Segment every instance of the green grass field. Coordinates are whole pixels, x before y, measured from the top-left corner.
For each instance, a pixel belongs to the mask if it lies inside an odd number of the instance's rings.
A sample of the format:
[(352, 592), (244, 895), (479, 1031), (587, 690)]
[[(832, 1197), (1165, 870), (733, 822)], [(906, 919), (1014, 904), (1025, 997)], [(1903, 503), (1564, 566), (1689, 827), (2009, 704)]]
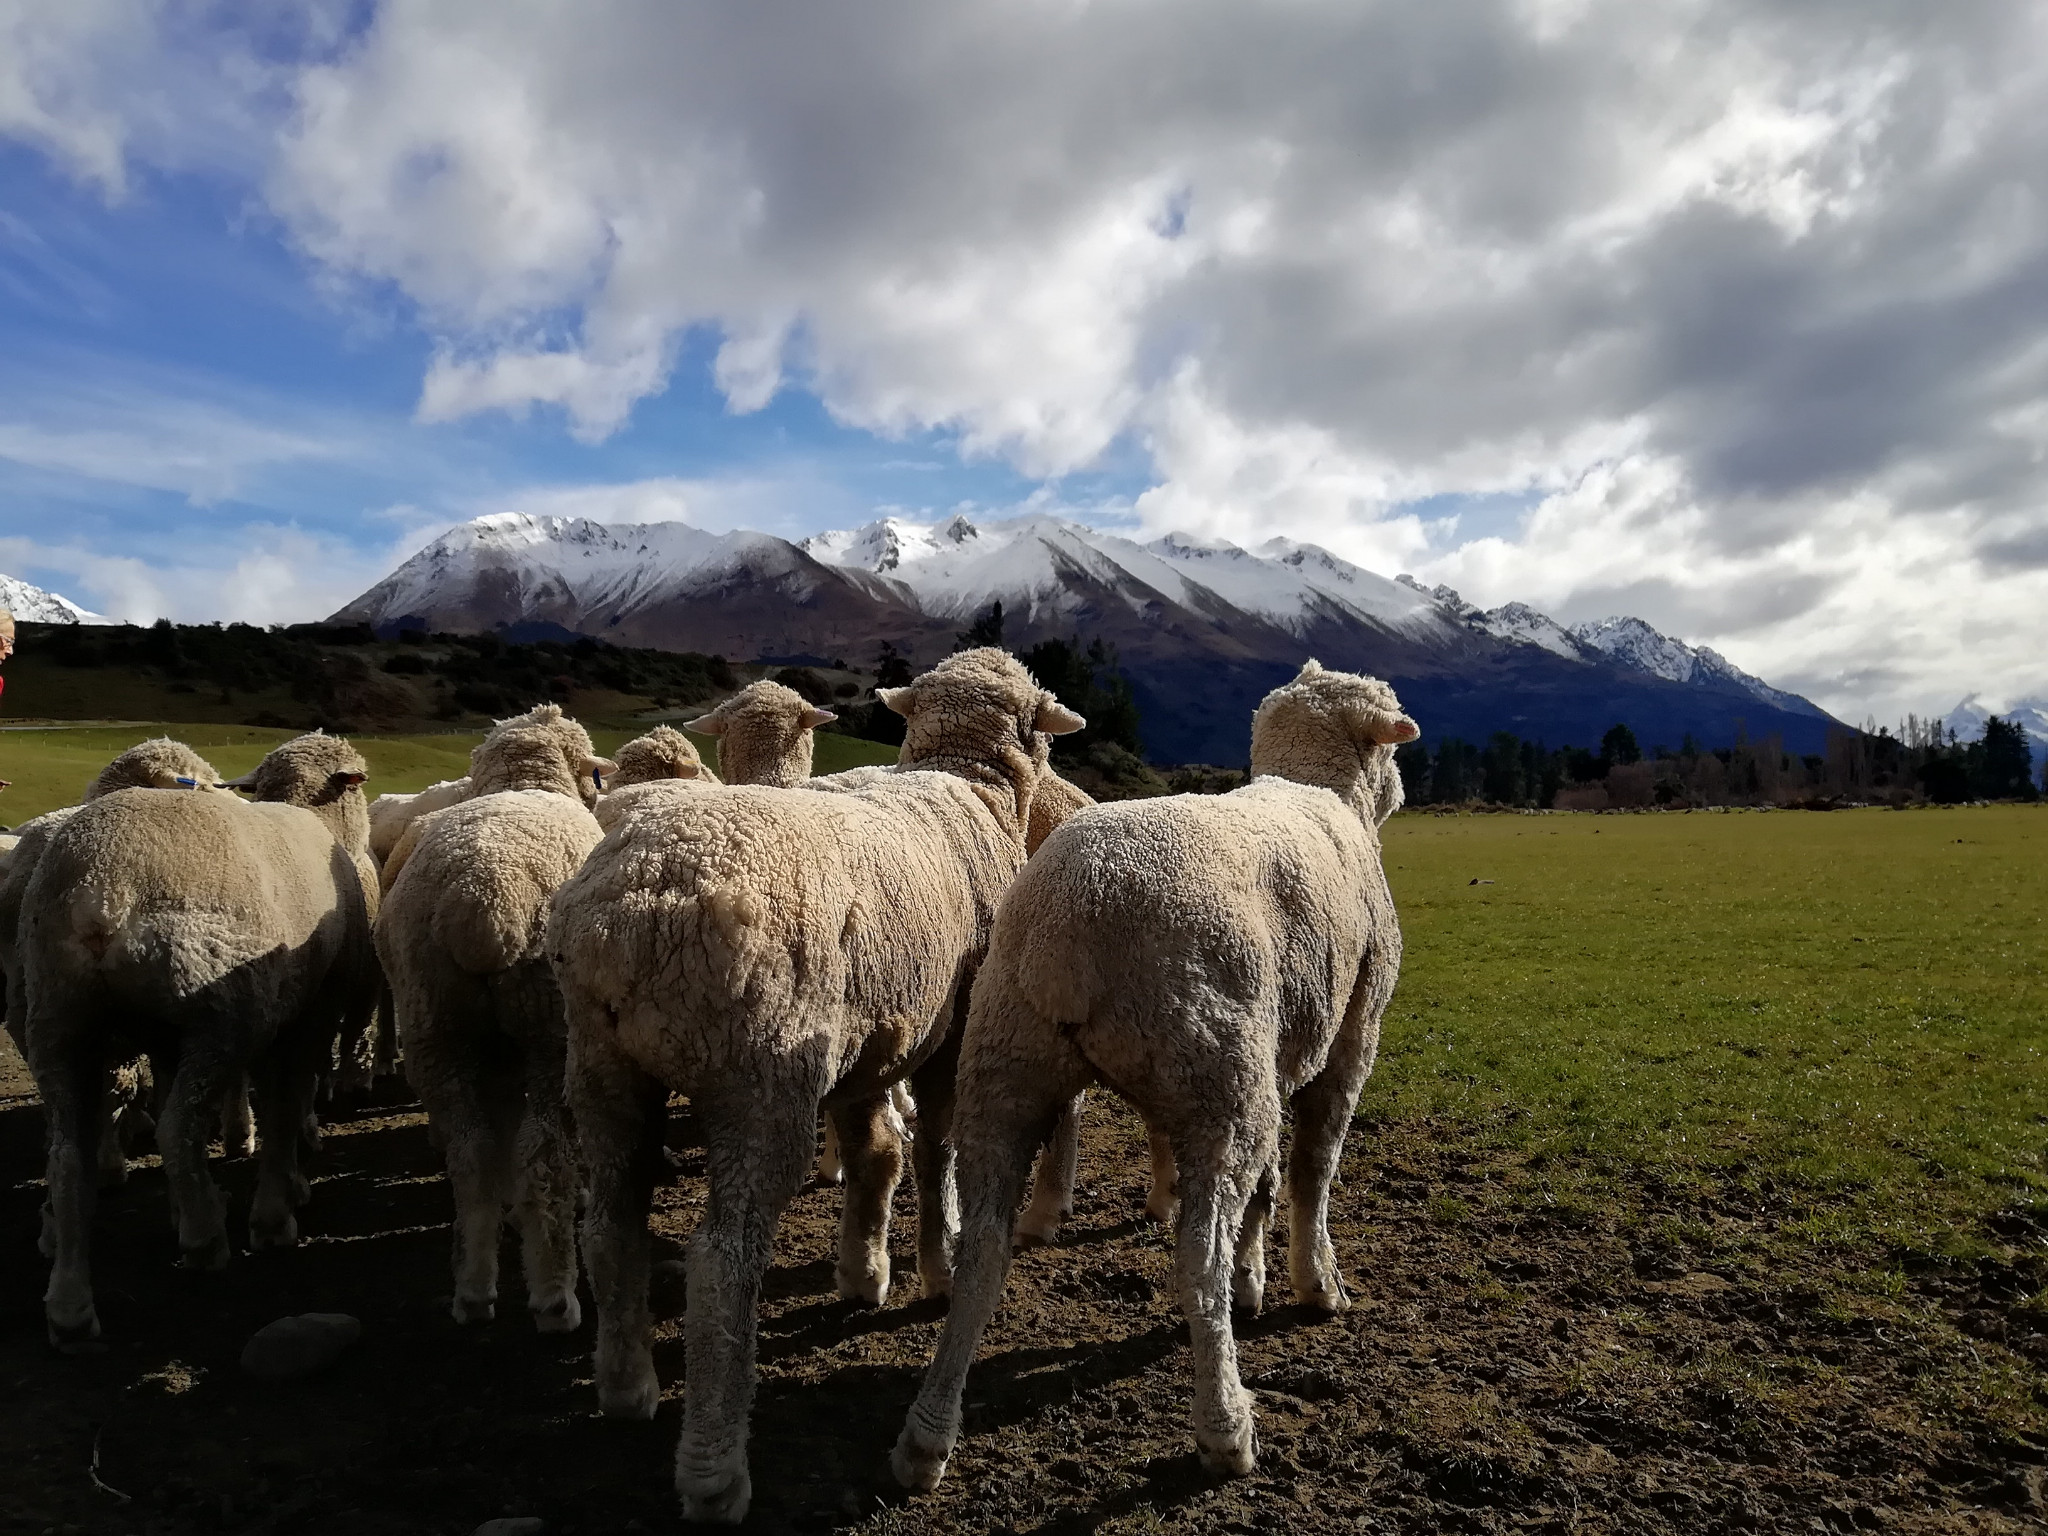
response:
[(1988, 1209), (2039, 1200), (2048, 1188), (2048, 1064), (2043, 1055), (2048, 942), (2048, 812), (2026, 806), (1895, 812), (1399, 817), (1386, 831), (1387, 863), (1407, 942), (1402, 981), (1384, 1024), (1382, 1055), (1362, 1108), (1369, 1120), (1443, 1119), (1488, 1142), (1583, 1166), (1658, 1167), (1668, 1174), (1789, 1183), (1812, 1196), (1809, 1237), (1879, 1236), (1913, 1250), (1952, 1244)]
[[(271, 747), (297, 733), (286, 730), (236, 725), (154, 724), (62, 727), (0, 728), (0, 777), (13, 785), (0, 796), (0, 823), (13, 825), (54, 807), (74, 803), (95, 774), (117, 753), (150, 736), (168, 734), (191, 745), (226, 776), (234, 777), (254, 766)], [(370, 794), (416, 791), (434, 782), (467, 774), (469, 750), (482, 738), (481, 732), (352, 737), (371, 768)], [(895, 762), (896, 748), (844, 736), (819, 733), (815, 738), (815, 770), (824, 774), (866, 764)], [(591, 737), (600, 752), (610, 752), (639, 732), (638, 727), (592, 726)], [(706, 761), (717, 765), (716, 738), (691, 736)]]

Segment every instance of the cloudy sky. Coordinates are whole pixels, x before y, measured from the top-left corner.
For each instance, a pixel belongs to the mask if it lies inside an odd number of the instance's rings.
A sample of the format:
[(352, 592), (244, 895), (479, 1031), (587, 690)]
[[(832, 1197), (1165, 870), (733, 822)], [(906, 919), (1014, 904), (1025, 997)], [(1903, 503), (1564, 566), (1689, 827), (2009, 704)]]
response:
[(1042, 508), (1151, 533), (1310, 538), (1381, 572), (1411, 571), (1489, 605), (1521, 598), (1569, 620), (1632, 612), (1856, 719), (2048, 693), (2048, 10), (2033, 0), (1402, 0), (1020, 0), (695, 4), (679, 0), (310, 0), (302, 5), (0, 0), (0, 567), (125, 617), (300, 619), (333, 609), (450, 521), (505, 507), (800, 533), (895, 513)]

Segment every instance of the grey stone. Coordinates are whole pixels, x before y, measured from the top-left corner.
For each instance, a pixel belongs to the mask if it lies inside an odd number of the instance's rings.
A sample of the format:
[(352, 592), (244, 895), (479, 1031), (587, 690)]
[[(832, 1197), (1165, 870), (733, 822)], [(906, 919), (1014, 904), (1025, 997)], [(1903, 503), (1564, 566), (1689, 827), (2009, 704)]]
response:
[(280, 1318), (257, 1331), (246, 1344), (241, 1356), (242, 1370), (261, 1380), (284, 1381), (309, 1375), (332, 1363), (361, 1336), (361, 1323), (351, 1315), (335, 1313), (312, 1313)]

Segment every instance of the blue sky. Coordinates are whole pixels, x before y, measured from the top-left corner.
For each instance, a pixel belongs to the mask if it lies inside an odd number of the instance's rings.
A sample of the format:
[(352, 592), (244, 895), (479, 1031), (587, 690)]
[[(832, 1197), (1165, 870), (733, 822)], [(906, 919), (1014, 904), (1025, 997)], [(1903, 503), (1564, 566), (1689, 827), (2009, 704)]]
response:
[(506, 508), (802, 533), (895, 512), (1055, 510), (1153, 535), (1314, 541), (1371, 569), (1450, 584), (1481, 606), (1523, 600), (1567, 622), (1631, 613), (1854, 719), (2048, 694), (2048, 114), (2048, 12), (2027, 0), (1874, 11), (1859, 0), (1450, 0), (1430, 7), (1184, 0), (1168, 26), (1153, 1), (717, 5), (674, 0), (282, 0), (172, 7), (146, 0), (0, 5), (0, 567), (121, 617), (299, 619), (333, 610), (452, 520)]

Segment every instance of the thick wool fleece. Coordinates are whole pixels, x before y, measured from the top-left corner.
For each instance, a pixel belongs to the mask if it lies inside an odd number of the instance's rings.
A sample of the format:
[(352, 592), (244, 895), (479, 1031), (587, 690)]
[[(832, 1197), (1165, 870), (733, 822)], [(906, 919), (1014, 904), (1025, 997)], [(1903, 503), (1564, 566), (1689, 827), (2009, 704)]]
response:
[(797, 790), (729, 786), (692, 792), (642, 785), (612, 818), (605, 838), (556, 896), (547, 940), (570, 1020), (570, 1092), (592, 1185), (584, 1242), (599, 1310), (596, 1382), (606, 1412), (649, 1417), (660, 1395), (648, 1344), (646, 1224), (666, 1089), (688, 1092), (708, 1145), (710, 1208), (691, 1245), (685, 1418), (676, 1480), (688, 1518), (738, 1520), (751, 1499), (745, 1446), (754, 1382), (755, 1310), (775, 1223), (810, 1168), (820, 1101), (830, 1110), (848, 1171), (837, 1278), (842, 1294), (878, 1303), (888, 1290), (887, 1211), (902, 1159), (886, 1124), (889, 1086), (911, 1073), (919, 1108), (920, 1268), (930, 1291), (947, 1286), (945, 1123), (950, 1110), (950, 1061), (939, 1053), (972, 977), (997, 903), (1024, 857), (1023, 832), (1040, 765), (1031, 750), (1034, 732), (1070, 730), (1081, 724), (1001, 651), (967, 652), (883, 699), (910, 721), (902, 765), (813, 779)]
[(1030, 807), (1026, 839), (1027, 854), (1034, 854), (1055, 829), (1076, 812), (1096, 803), (1087, 793), (1058, 775), (1048, 767), (1041, 772)]
[(53, 1340), (69, 1344), (98, 1334), (88, 1272), (89, 1225), (94, 1191), (89, 1155), (98, 1075), (87, 1066), (110, 1056), (109, 1043), (175, 1054), (177, 1070), (164, 1094), (158, 1139), (187, 1262), (217, 1269), (229, 1256), (221, 1198), (205, 1168), (212, 1111), (239, 1074), (255, 1069), (263, 1118), (262, 1163), (250, 1225), (255, 1246), (295, 1242), (293, 1208), (307, 1193), (296, 1166), (301, 1116), (340, 1022), (374, 993), (367, 895), (359, 863), (364, 763), (346, 741), (318, 736), (285, 743), (250, 776), (277, 799), (248, 805), (223, 795), (121, 790), (82, 807), (51, 834), (24, 895), (19, 941), (28, 1059), (49, 1114), (55, 1264), (45, 1308)]
[[(472, 752), (468, 800), (515, 790), (543, 790), (579, 800), (587, 808), (598, 804), (602, 779), (608, 779), (617, 772), (617, 764), (596, 754), (585, 729), (552, 704), (544, 704), (521, 716), (498, 722)], [(381, 865), (382, 888), (388, 892), (397, 881), (434, 812), (413, 818)]]
[(404, 1046), (406, 1075), (421, 1097), (445, 1155), (456, 1202), (453, 1315), (461, 1322), (494, 1316), (501, 1225), (508, 1207), (523, 1235), (529, 1306), (543, 1331), (572, 1331), (580, 1322), (574, 1230), (575, 1159), (562, 1104), (565, 1042), (560, 995), (541, 948), (550, 897), (600, 839), (600, 827), (577, 797), (532, 788), (483, 795), (423, 818), (402, 870), (389, 889), (375, 929)]
[(1196, 1442), (1211, 1470), (1244, 1473), (1254, 1458), (1250, 1402), (1237, 1377), (1230, 1303), (1258, 1308), (1264, 1292), (1263, 1232), (1277, 1188), (1282, 1105), (1293, 1103), (1296, 1132), (1288, 1172), (1291, 1280), (1300, 1299), (1330, 1311), (1346, 1304), (1326, 1226), (1327, 1191), (1400, 963), (1400, 929), (1381, 867), (1378, 823), (1400, 796), (1392, 746), (1417, 734), (1386, 684), (1310, 665), (1265, 701), (1254, 720), (1253, 783), (1224, 797), (1187, 795), (1090, 807), (1054, 831), (1005, 897), (962, 1037), (956, 1120), (964, 1241), (946, 1334), (895, 1453), (898, 1478), (924, 1488), (936, 1483), (960, 1428), (959, 1398), (978, 1339), (995, 1307), (1009, 1259), (1008, 1226), (1032, 1155), (1073, 1093), (1096, 1081), (1125, 1096), (1170, 1143), (1180, 1175), (1179, 1284), (1194, 1346)]
[(749, 685), (706, 715), (689, 722), (689, 729), (718, 737), (721, 778), (727, 784), (792, 788), (812, 776), (814, 727), (837, 718), (832, 712), (816, 708), (787, 686), (762, 679)]
[(662, 725), (623, 744), (616, 753), (617, 772), (607, 779), (607, 790), (666, 780), (686, 780), (714, 784), (722, 781), (703, 762), (696, 748), (683, 733), (670, 726)]
[(585, 729), (554, 704), (542, 704), (523, 715), (497, 722), (471, 754), (471, 792), (473, 797), (515, 789), (551, 790), (580, 798), (586, 806), (594, 804), (600, 791), (596, 775), (616, 772), (616, 764), (597, 756)]
[(381, 869), (409, 826), (420, 817), (471, 798), (471, 780), (465, 776), (459, 779), (439, 781), (418, 792), (379, 795), (369, 805), (369, 849), (372, 857)]

